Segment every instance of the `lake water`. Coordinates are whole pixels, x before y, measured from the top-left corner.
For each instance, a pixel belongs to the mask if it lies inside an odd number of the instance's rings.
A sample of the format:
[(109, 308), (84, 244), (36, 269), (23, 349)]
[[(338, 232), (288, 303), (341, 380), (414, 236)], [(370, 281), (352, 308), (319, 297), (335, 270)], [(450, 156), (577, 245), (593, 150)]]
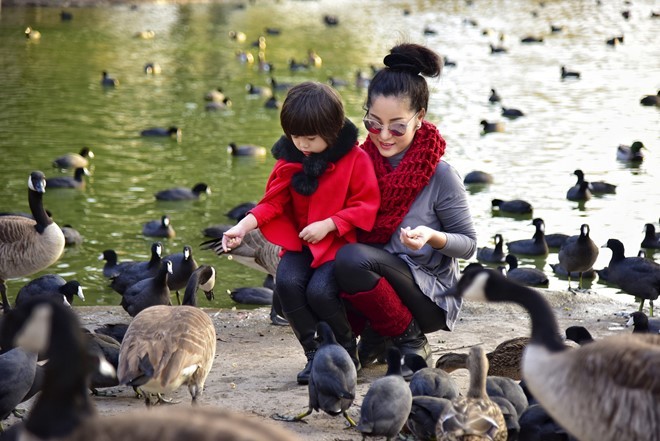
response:
[[(622, 240), (628, 255), (637, 254), (645, 222), (657, 224), (660, 208), (660, 109), (639, 106), (639, 99), (660, 89), (660, 19), (650, 17), (657, 2), (639, 0), (630, 5), (631, 19), (624, 20), (617, 2), (609, 2), (537, 1), (402, 1), (286, 0), (223, 4), (153, 5), (70, 8), (74, 19), (62, 22), (59, 8), (3, 7), (0, 13), (0, 153), (3, 177), (0, 183), (0, 211), (28, 211), (25, 185), (30, 171), (40, 169), (50, 177), (63, 174), (49, 165), (55, 157), (89, 146), (95, 154), (85, 190), (47, 190), (43, 200), (59, 225), (70, 224), (83, 233), (84, 245), (67, 249), (61, 260), (46, 271), (81, 281), (89, 304), (119, 304), (119, 296), (108, 287), (98, 256), (104, 249), (114, 248), (122, 260), (146, 260), (153, 239), (141, 235), (141, 223), (169, 214), (177, 237), (163, 240), (165, 254), (180, 252), (185, 244), (193, 245), (195, 260), (218, 268), (215, 307), (233, 306), (225, 290), (262, 283), (263, 274), (199, 249), (204, 226), (231, 222), (224, 214), (238, 203), (260, 199), (273, 158), (234, 158), (225, 151), (229, 142), (270, 146), (280, 135), (278, 111), (264, 108), (264, 98), (247, 95), (246, 84), (265, 86), (271, 74), (281, 83), (308, 80), (327, 81), (330, 76), (348, 81), (348, 86), (338, 87), (350, 118), (359, 125), (366, 92), (353, 83), (358, 69), (369, 74), (396, 42), (406, 40), (426, 44), (457, 63), (433, 82), (428, 119), (437, 124), (448, 143), (445, 158), (464, 175), (475, 168), (493, 173), (496, 182), (485, 188), (470, 189), (470, 203), (482, 246), (492, 246), (492, 235), (500, 232), (507, 241), (531, 237), (534, 231), (528, 219), (492, 216), (490, 202), (492, 198), (529, 200), (534, 207), (534, 216), (545, 219), (547, 233), (578, 234), (581, 223), (589, 223), (592, 237), (600, 246), (610, 237)], [(576, 168), (583, 169), (588, 179), (617, 183), (617, 193), (579, 204), (565, 199)], [(191, 187), (198, 182), (205, 182), (213, 189), (210, 196), (191, 203), (160, 203), (153, 198), (156, 191), (175, 186)], [(281, 29), (280, 35), (266, 35), (265, 58), (276, 67), (268, 74), (236, 58), (236, 50), (249, 51), (256, 60), (258, 49), (251, 45), (267, 27)], [(632, 167), (615, 160), (616, 146), (640, 140), (648, 147), (644, 163)], [(230, 110), (205, 111), (204, 93), (219, 86), (233, 102)], [(182, 140), (141, 138), (138, 133), (147, 127), (173, 125), (182, 129)], [(556, 252), (543, 259), (521, 259), (521, 265), (535, 265), (550, 274), (550, 288), (565, 289), (568, 283), (553, 276), (548, 264), (558, 262)], [(499, 106), (487, 102), (491, 87), (497, 89), (505, 106), (522, 109), (526, 116), (512, 122), (501, 117)], [(311, 48), (323, 58), (322, 66), (292, 73), (286, 64), (290, 58), (303, 61)], [(480, 120), (505, 121), (505, 132), (481, 136)], [(580, 81), (561, 81), (560, 65), (582, 72)], [(104, 89), (99, 82), (104, 69), (121, 84), (113, 89)], [(596, 281), (591, 288), (622, 299), (615, 288)], [(500, 44), (500, 33), (509, 53), (492, 55), (488, 43)], [(146, 75), (142, 69), (148, 61), (162, 66), (161, 75)], [(26, 40), (24, 31), (28, 24), (42, 33), (40, 41)], [(544, 36), (544, 43), (524, 45), (519, 40), (526, 35)], [(605, 44), (606, 39), (625, 34), (625, 44), (614, 47)], [(603, 248), (595, 267), (606, 267), (611, 252)], [(29, 279), (9, 281), (10, 298)], [(337, 15), (340, 25), (330, 27), (323, 23), (324, 14)], [(245, 43), (228, 38), (232, 30), (246, 33)], [(155, 31), (152, 39), (135, 38), (136, 31)], [(563, 26), (563, 32), (550, 33), (550, 24)]]

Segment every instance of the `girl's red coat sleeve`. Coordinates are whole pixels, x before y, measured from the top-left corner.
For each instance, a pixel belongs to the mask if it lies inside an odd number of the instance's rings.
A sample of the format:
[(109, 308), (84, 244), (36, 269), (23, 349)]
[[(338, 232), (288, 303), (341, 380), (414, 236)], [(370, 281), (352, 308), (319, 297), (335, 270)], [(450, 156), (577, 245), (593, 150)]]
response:
[[(303, 170), (301, 164), (278, 160), (275, 165), (268, 180), (264, 197), (251, 212), (255, 217), (262, 232), (268, 240), (283, 247), (285, 251), (301, 251), (303, 244), (309, 247), (314, 257), (312, 267), (317, 267), (328, 261), (333, 260), (338, 249), (345, 244), (356, 242), (356, 228), (370, 230), (373, 226), (380, 201), (380, 195), (372, 163), (367, 154), (359, 148), (354, 148), (336, 163), (331, 163), (324, 174), (320, 177), (317, 190), (310, 196), (301, 195), (291, 188), (290, 182), (293, 175)], [(305, 225), (331, 217), (337, 228), (317, 244), (310, 244), (301, 240), (297, 235)], [(307, 207), (307, 211), (303, 213), (299, 209)]]

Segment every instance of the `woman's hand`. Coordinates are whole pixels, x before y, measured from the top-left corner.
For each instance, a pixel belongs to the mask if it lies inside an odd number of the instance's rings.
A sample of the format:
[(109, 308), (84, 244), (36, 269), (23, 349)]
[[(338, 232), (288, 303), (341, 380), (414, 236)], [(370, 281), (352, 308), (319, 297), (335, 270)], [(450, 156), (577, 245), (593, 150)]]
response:
[(234, 248), (238, 247), (241, 243), (243, 238), (247, 232), (242, 226), (237, 224), (228, 230), (223, 234), (222, 241), (222, 247), (224, 252), (227, 252)]
[(413, 250), (420, 250), (427, 242), (433, 247), (437, 249), (443, 248), (446, 243), (446, 236), (442, 233), (426, 226), (419, 226), (412, 229), (409, 227), (401, 228), (399, 237), (402, 243), (409, 248)]
[(322, 240), (327, 234), (335, 230), (336, 230), (336, 226), (330, 217), (322, 221), (313, 222), (305, 227), (299, 234), (299, 238), (311, 244), (315, 244)]

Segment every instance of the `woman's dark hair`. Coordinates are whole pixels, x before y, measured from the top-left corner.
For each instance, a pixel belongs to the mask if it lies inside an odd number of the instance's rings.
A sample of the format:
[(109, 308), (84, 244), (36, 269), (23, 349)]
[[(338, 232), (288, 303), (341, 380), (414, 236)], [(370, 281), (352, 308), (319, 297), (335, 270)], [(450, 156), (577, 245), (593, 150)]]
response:
[(307, 136), (318, 135), (322, 137), (329, 146), (333, 144), (344, 124), (345, 117), (343, 105), (339, 95), (331, 86), (318, 82), (303, 82), (290, 89), (282, 106), (280, 117), (281, 126), (285, 134), (289, 139), (293, 136)]
[(372, 101), (377, 96), (409, 97), (411, 109), (417, 111), (423, 108), (428, 110), (429, 91), (425, 76), (432, 77), (439, 77), (442, 71), (443, 61), (439, 55), (430, 49), (417, 44), (405, 43), (393, 47), (388, 55), (384, 59), (385, 68), (381, 69), (372, 79), (368, 88), (368, 93), (366, 105), (367, 109), (371, 107)]

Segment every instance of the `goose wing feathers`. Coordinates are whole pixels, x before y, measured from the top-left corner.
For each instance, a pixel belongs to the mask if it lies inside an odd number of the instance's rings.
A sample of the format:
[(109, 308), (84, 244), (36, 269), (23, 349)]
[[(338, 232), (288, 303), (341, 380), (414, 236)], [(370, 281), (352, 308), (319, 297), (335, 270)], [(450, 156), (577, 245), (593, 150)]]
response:
[(199, 369), (204, 378), (209, 371), (215, 354), (216, 337), (214, 326), (207, 314), (198, 308), (186, 306), (171, 307), (167, 306), (154, 306), (144, 310), (137, 315), (129, 326), (121, 345), (118, 373), (120, 385), (142, 375), (139, 365), (139, 359), (147, 354), (154, 368), (152, 381), (158, 384), (165, 390), (174, 390), (185, 380), (177, 381), (177, 376), (192, 376)]

